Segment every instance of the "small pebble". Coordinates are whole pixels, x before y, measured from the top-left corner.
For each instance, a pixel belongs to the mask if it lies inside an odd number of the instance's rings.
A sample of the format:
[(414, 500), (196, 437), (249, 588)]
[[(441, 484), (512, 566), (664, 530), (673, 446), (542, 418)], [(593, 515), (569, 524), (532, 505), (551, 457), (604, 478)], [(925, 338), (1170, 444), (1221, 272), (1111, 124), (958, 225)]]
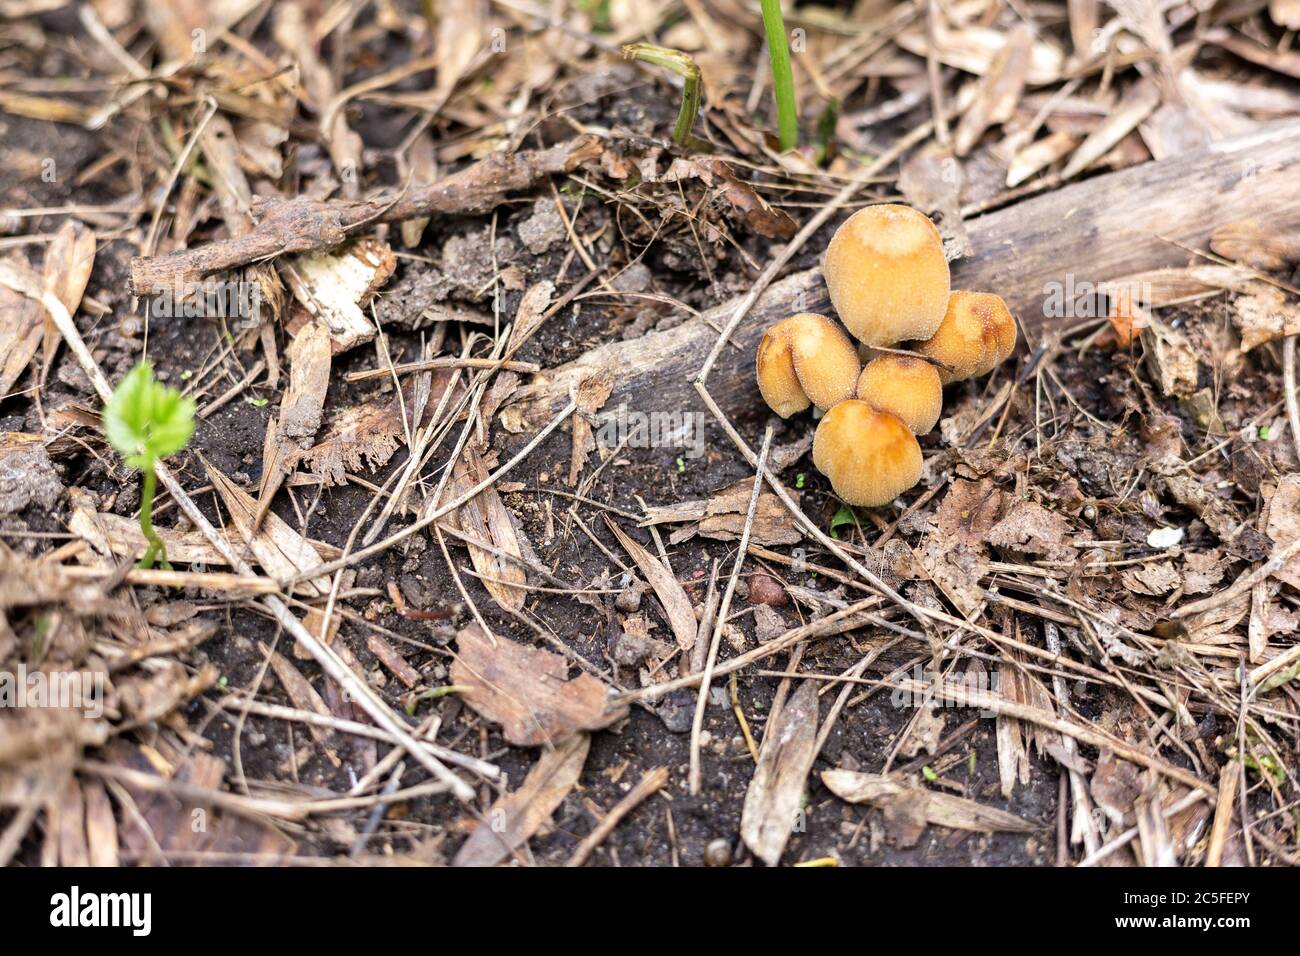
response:
[(763, 604), (776, 607), (784, 606), (789, 603), (789, 597), (784, 587), (774, 578), (766, 574), (758, 573), (751, 576), (749, 583), (749, 601), (754, 604)]

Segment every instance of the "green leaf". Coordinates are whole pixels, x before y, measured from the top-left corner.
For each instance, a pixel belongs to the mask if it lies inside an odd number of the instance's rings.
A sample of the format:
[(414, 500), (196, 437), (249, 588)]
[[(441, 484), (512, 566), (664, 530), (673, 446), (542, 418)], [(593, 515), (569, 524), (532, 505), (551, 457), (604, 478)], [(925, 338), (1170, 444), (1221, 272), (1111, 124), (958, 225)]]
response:
[(936, 781), (938, 777), (937, 773), (932, 768), (927, 765), (922, 767), (921, 770), (922, 774), (927, 781), (932, 782)]
[(130, 467), (140, 470), (150, 469), (154, 461), (175, 454), (185, 447), (193, 433), (195, 425), (195, 403), (174, 388), (163, 385), (155, 379), (150, 364), (146, 361), (139, 364), (121, 381), (104, 409), (103, 420), (108, 440)]
[(852, 509), (846, 505), (841, 505), (831, 521), (830, 528), (830, 533), (832, 537), (838, 539), (839, 535), (839, 529), (845, 526), (855, 527), (857, 523), (856, 517)]

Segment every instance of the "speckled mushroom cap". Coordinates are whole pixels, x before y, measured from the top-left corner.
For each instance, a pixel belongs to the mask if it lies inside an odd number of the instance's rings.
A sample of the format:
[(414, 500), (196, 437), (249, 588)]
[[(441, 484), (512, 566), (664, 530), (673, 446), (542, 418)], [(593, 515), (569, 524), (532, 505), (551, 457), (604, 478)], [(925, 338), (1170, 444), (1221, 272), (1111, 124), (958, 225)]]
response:
[(891, 414), (878, 411), (862, 401), (851, 399), (837, 404), (823, 417), (815, 433), (813, 445), (813, 464), (829, 479), (836, 494), (849, 504), (866, 507), (884, 506), (919, 481), (922, 470), (922, 454), (915, 436), (900, 419)]
[(944, 364), (950, 371), (940, 370), (941, 380), (946, 384), (986, 374), (1007, 358), (1014, 349), (1017, 335), (1015, 322), (1003, 300), (995, 294), (957, 290), (951, 293), (943, 321), (932, 337), (916, 345), (916, 350)]
[(886, 353), (876, 357), (865, 366), (858, 379), (856, 393), (858, 398), (879, 411), (890, 413), (900, 419), (916, 435), (928, 433), (937, 422), (942, 410), (942, 386), (938, 369), (925, 359), (915, 356)]
[(869, 346), (890, 346), (902, 341), (927, 339), (936, 332), (943, 318), (950, 289), (950, 272), (939, 233), (927, 216), (905, 205), (885, 204), (866, 207), (841, 224), (828, 245), (823, 262), (823, 270), (832, 303), (849, 332)]
[(860, 366), (854, 344), (838, 325), (824, 316), (810, 313), (801, 313), (777, 323), (769, 329), (759, 344), (756, 361), (756, 377), (763, 399), (781, 417), (786, 418), (813, 405), (825, 410), (853, 395)]

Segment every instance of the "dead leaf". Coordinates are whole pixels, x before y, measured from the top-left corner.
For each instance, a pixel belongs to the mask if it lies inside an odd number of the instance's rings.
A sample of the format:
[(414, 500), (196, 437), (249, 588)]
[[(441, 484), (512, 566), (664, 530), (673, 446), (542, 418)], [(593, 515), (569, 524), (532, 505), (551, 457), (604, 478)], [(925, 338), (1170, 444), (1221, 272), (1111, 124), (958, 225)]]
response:
[(627, 534), (615, 523), (607, 518), (608, 525), (651, 586), (663, 607), (679, 648), (687, 651), (694, 645), (698, 626), (692, 603), (675, 577), (661, 562)]
[[(522, 557), (520, 533), (510, 512), (502, 502), (496, 488), (489, 486), (448, 516), (446, 520), (471, 537), (492, 545), (505, 554), (501, 555), (467, 543), (471, 561), (484, 587), (497, 603), (508, 610), (519, 611), (527, 597), (527, 590), (512, 586), (527, 584), (527, 575), (521, 563), (504, 555)], [(488, 477), (489, 471), (478, 450), (468, 445), (452, 467), (453, 487), (449, 494), (453, 499), (467, 492)]]
[(566, 679), (568, 665), (563, 657), (540, 648), (529, 648), (499, 636), (495, 643), (476, 623), (459, 630), (456, 638), (458, 653), (450, 671), (453, 684), (467, 688), (461, 695), (467, 704), (489, 721), (501, 724), (505, 741), (517, 746), (538, 746), (554, 744), (580, 731), (602, 729), (626, 715), (626, 709), (608, 709), (608, 687), (586, 672), (571, 680)]
[(1255, 283), (1249, 293), (1237, 296), (1233, 303), (1233, 321), (1241, 336), (1241, 351), (1246, 352), (1260, 345), (1300, 333), (1300, 307), (1281, 290), (1264, 283)]
[(994, 546), (1030, 554), (1041, 554), (1055, 560), (1065, 560), (1074, 554), (1073, 546), (1069, 543), (1070, 525), (1064, 517), (1034, 502), (1022, 501), (1013, 505), (1009, 513), (990, 530), (987, 537), (988, 543)]
[[(0, 285), (0, 398), (7, 397), (15, 384), (30, 364), (43, 338), (43, 309), (38, 302), (4, 285)], [(19, 256), (15, 255), (0, 261), (23, 276), (25, 287), (35, 289), (41, 288), (41, 280)]]
[(954, 135), (954, 150), (957, 156), (965, 156), (976, 144), (985, 130), (992, 126), (1004, 123), (1012, 117), (1022, 95), (1030, 67), (1034, 36), (1033, 28), (1023, 23), (1008, 32), (1006, 43), (998, 52), (987, 73), (983, 76), (974, 99), (963, 115)]
[[(1265, 531), (1279, 551), (1300, 539), (1300, 474), (1292, 473), (1282, 476), (1270, 501)], [(1300, 556), (1295, 556), (1276, 572), (1277, 578), (1293, 587), (1300, 588)]]
[[(233, 852), (272, 859), (294, 855), (296, 843), (272, 826), (161, 791), (148, 790), (128, 784), (122, 784), (134, 800), (138, 813), (124, 816), (120, 832), (125, 851), (158, 864), (157, 851), (179, 854)], [(155, 754), (154, 761), (139, 747), (119, 737), (110, 751), (107, 762), (115, 766), (154, 776), (160, 776), (160, 764), (168, 769), (167, 779), (200, 790), (221, 791), (227, 767), (222, 759), (202, 752)]]
[(1008, 812), (985, 806), (971, 800), (927, 789), (892, 776), (836, 769), (823, 772), (821, 778), (826, 787), (839, 798), (851, 803), (875, 805), (884, 812), (887, 824), (904, 824), (895, 831), (901, 831), (900, 846), (912, 846), (919, 840), (920, 833), (915, 824), (927, 823), (966, 831), (1031, 833), (1042, 828)]
[[(90, 278), (95, 260), (97, 239), (93, 231), (72, 220), (67, 220), (57, 232), (46, 253), (43, 270), (44, 288), (54, 293), (70, 314), (75, 314), (79, 307)], [(51, 319), (46, 314), (44, 332), (44, 359), (42, 369), (42, 383), (52, 367), (60, 336)]]
[(769, 866), (776, 866), (798, 822), (797, 818), (808, 776), (816, 757), (816, 739), (819, 720), (817, 682), (809, 680), (803, 682), (778, 713), (776, 721), (767, 727), (754, 774), (747, 790), (741, 817), (741, 835), (749, 849)]
[(528, 341), (544, 321), (551, 302), (555, 287), (551, 280), (542, 280), (528, 288), (520, 299), (510, 337), (506, 347), (506, 354), (512, 354)]
[(739, 179), (728, 164), (717, 158), (706, 161), (709, 169), (721, 183), (722, 194), (751, 230), (762, 236), (772, 239), (787, 240), (793, 237), (799, 225), (784, 211), (771, 206), (747, 183)]
[(1120, 103), (1112, 109), (1108, 117), (1088, 136), (1071, 157), (1061, 175), (1063, 180), (1068, 180), (1080, 174), (1111, 151), (1151, 113), (1161, 102), (1161, 95), (1157, 86), (1152, 82), (1143, 80), (1130, 89)]
[[(210, 463), (201, 459), (215, 488), (230, 515), (230, 520), (266, 573), (277, 579), (291, 578), (326, 563), (311, 543), (273, 512), (268, 512), (260, 525), (254, 530), (253, 518), (256, 512), (256, 501)], [(329, 595), (330, 581), (328, 576), (302, 582), (299, 586), (311, 596)]]
[(461, 847), (453, 861), (453, 866), (494, 866), (505, 860), (543, 825), (578, 782), (589, 750), (590, 736), (584, 733), (572, 735), (552, 748), (544, 750), (518, 790), (499, 798), (488, 811), (484, 819)]
[(1181, 575), (1175, 569), (1171, 560), (1141, 564), (1123, 569), (1120, 576), (1125, 588), (1136, 593), (1154, 596), (1160, 596), (1174, 592), (1182, 583)]
[(987, 478), (974, 482), (954, 477), (943, 500), (935, 511), (933, 522), (938, 535), (945, 541), (963, 544), (971, 548), (982, 549), (988, 534), (1000, 518), (1006, 497), (993, 481)]

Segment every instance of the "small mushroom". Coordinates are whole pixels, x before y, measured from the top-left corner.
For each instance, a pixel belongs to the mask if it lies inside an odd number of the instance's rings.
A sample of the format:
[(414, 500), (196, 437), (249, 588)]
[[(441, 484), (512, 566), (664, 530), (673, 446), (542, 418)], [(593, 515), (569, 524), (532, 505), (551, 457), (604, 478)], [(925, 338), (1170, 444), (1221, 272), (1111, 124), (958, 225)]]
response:
[(823, 411), (853, 395), (860, 366), (853, 343), (838, 325), (824, 316), (810, 313), (800, 313), (771, 327), (760, 342), (757, 353), (756, 376), (760, 392), (767, 403), (780, 417), (787, 418), (814, 404)]
[(833, 235), (824, 257), (823, 270), (832, 303), (847, 328), (860, 340), (870, 346), (889, 346), (904, 340), (927, 340), (942, 323), (950, 289), (950, 273), (940, 236), (934, 224), (923, 214), (907, 206), (892, 204), (868, 206), (848, 218)]
[(891, 414), (878, 411), (863, 401), (852, 399), (837, 404), (823, 417), (814, 435), (813, 460), (818, 470), (828, 477), (836, 494), (850, 505), (873, 507), (887, 504), (919, 481), (922, 470), (922, 454), (915, 436), (900, 419)]
[(916, 345), (916, 350), (942, 363), (949, 371), (941, 371), (941, 380), (946, 384), (986, 374), (1007, 358), (1014, 349), (1017, 335), (1015, 322), (1003, 300), (996, 294), (954, 290), (950, 297), (943, 321), (931, 338)]
[(916, 435), (928, 433), (938, 421), (942, 408), (942, 384), (938, 369), (925, 359), (915, 356), (887, 353), (876, 357), (865, 366), (857, 382), (857, 397), (879, 411), (891, 414), (900, 419)]

